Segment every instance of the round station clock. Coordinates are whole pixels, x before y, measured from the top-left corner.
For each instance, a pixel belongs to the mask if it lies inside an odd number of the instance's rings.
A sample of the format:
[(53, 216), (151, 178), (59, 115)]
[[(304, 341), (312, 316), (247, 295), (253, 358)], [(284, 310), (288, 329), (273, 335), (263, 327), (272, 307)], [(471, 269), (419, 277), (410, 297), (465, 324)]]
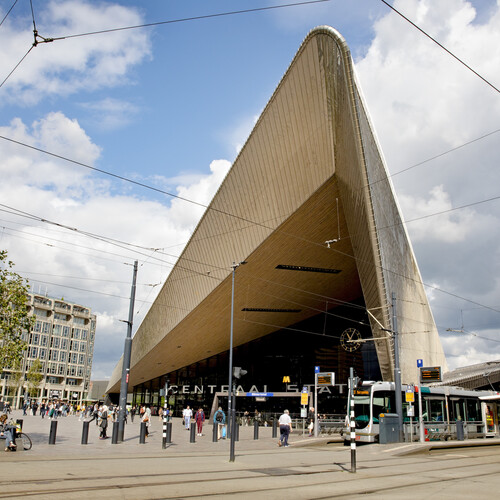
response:
[(343, 348), (347, 351), (352, 352), (356, 350), (361, 346), (361, 342), (356, 342), (357, 340), (361, 340), (361, 335), (359, 331), (353, 328), (348, 328), (342, 333), (340, 338), (340, 342)]

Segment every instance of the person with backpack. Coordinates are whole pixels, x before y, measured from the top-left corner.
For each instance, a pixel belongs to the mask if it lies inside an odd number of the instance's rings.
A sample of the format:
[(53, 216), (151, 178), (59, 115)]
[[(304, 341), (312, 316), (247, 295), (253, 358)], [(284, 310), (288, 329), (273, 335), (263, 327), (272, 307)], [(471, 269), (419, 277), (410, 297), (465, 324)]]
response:
[(221, 407), (219, 406), (217, 411), (215, 412), (214, 417), (214, 425), (217, 425), (217, 440), (221, 439), (221, 437), (225, 439), (226, 435), (225, 429), (226, 417)]

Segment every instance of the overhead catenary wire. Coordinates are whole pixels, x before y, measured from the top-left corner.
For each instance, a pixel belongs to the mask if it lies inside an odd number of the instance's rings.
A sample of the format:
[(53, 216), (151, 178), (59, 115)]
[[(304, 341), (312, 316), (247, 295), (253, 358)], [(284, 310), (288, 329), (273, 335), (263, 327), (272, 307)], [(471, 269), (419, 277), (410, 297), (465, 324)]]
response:
[(7, 12), (4, 17), (0, 23), (0, 26), (2, 26), (2, 25), (11, 12), (15, 6), (17, 4), (18, 0), (15, 0), (13, 4)]
[(47, 43), (75, 38), (123, 31), (128, 30), (152, 27), (156, 26), (215, 18), (233, 15), (254, 13), (253, 12), (265, 11), (283, 8), (287, 8), (312, 4), (329, 2), (333, 0), (308, 0), (300, 2), (248, 9), (212, 14), (196, 16), (172, 20), (162, 21), (109, 29), (97, 31), (54, 37), (44, 37), (40, 36), (36, 27), (35, 18), (32, 1), (30, 0), (31, 11), (32, 15), (34, 30), (34, 42), (28, 51), (0, 84), (0, 89), (20, 65), (32, 49), (41, 43)]
[(383, 3), (424, 35), (436, 44), (447, 53), (470, 71), (498, 93), (500, 93), (500, 90), (470, 66), (430, 35), (398, 10), (387, 2), (386, 0), (379, 0)]

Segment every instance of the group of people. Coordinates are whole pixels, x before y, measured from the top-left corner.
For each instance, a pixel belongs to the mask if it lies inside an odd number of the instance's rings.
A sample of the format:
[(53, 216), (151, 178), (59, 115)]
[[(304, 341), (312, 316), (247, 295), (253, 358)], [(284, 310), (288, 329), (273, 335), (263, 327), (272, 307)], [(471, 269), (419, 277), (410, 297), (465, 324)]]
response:
[(193, 411), (188, 404), (187, 407), (183, 410), (182, 414), (183, 420), (183, 424), (186, 430), (190, 429), (191, 422), (192, 418), (195, 421), (197, 429), (197, 436), (203, 436), (202, 431), (205, 420), (205, 416), (203, 408), (200, 407), (193, 415)]

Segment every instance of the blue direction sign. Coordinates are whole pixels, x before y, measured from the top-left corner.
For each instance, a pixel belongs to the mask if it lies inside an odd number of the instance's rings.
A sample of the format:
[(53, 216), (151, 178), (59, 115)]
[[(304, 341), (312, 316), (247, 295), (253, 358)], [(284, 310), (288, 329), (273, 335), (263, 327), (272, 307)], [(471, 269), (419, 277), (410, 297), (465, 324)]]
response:
[(273, 397), (274, 395), (274, 393), (270, 392), (249, 392), (251, 393), (246, 393), (246, 396), (251, 397)]
[(320, 368), (319, 366), (315, 366), (315, 373), (320, 373)]
[(421, 359), (417, 359), (417, 367), (423, 367), (423, 360)]

